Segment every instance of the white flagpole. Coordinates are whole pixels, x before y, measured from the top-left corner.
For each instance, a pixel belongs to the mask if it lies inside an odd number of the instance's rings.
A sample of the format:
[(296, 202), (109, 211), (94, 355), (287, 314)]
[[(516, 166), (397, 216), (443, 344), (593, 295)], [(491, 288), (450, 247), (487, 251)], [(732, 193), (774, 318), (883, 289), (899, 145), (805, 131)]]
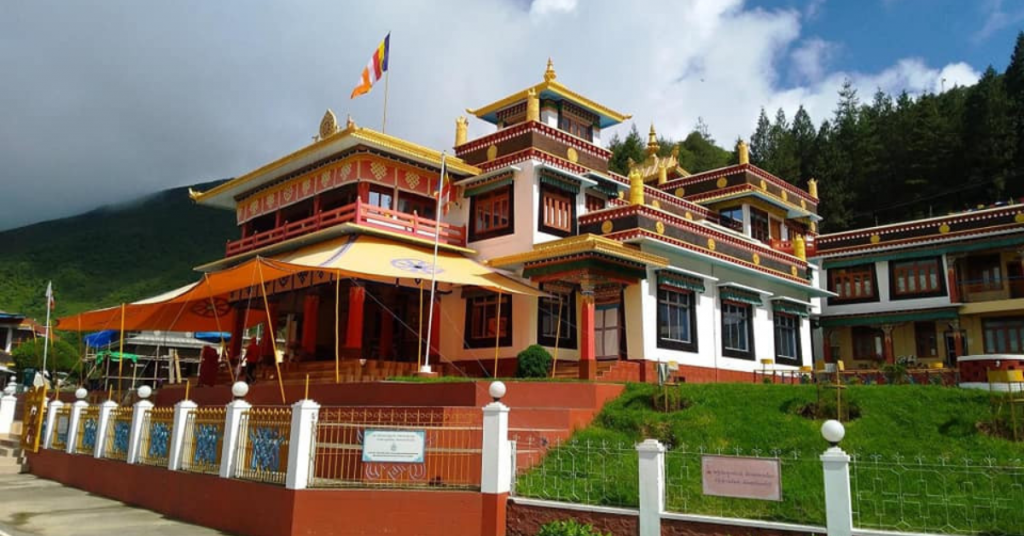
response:
[(50, 337), (50, 318), (52, 298), (52, 281), (49, 281), (46, 293), (46, 326), (45, 324), (46, 333), (44, 341), (44, 350), (42, 371), (45, 378), (45, 373), (47, 369), (48, 349), (48, 344)]
[(430, 300), (429, 298), (430, 309), (427, 328), (426, 347), (423, 364), (420, 370), (421, 373), (431, 373), (431, 368), (429, 362), (433, 318), (434, 316), (434, 304), (436, 285), (436, 268), (438, 256), (440, 224), (440, 220), (442, 211), (441, 199), (444, 188), (444, 181), (446, 170), (446, 153), (442, 152), (441, 161), (441, 168), (438, 185), (437, 196), (437, 201), (435, 213), (435, 235), (433, 257), (433, 262), (431, 274)]

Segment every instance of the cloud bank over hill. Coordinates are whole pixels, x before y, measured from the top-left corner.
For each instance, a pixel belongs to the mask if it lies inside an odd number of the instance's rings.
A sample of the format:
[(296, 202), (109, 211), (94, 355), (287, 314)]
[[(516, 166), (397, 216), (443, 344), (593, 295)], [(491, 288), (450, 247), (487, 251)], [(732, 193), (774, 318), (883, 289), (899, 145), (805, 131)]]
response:
[[(876, 90), (918, 93), (974, 83), (980, 74), (965, 62), (931, 66), (916, 58), (894, 58), (891, 66), (877, 72), (843, 72), (831, 66), (842, 45), (804, 32), (802, 23), (823, 9), (819, 0), (805, 10), (753, 8), (740, 0), (647, 1), (573, 0), (452, 0), (444, 2), (282, 2), (234, 0), (143, 3), (128, 1), (85, 3), (42, 0), (9, 5), (0, 19), (0, 69), (6, 76), (0, 87), (0, 203), (0, 229), (60, 216), (177, 185), (242, 174), (310, 142), (325, 108), (331, 107), (342, 119), (349, 113), (361, 125), (380, 128), (383, 86), (354, 101), (347, 99), (373, 49), (388, 31), (392, 32), (388, 132), (436, 148), (451, 147), (456, 116), (540, 81), (547, 57), (553, 57), (560, 82), (616, 110), (631, 113), (641, 129), (654, 122), (661, 135), (682, 138), (702, 116), (721, 146), (751, 133), (760, 108), (785, 108), (790, 115), (803, 103), (817, 123), (831, 115), (839, 85), (849, 78), (866, 99)], [(471, 136), (490, 132), (490, 126), (472, 120)]]

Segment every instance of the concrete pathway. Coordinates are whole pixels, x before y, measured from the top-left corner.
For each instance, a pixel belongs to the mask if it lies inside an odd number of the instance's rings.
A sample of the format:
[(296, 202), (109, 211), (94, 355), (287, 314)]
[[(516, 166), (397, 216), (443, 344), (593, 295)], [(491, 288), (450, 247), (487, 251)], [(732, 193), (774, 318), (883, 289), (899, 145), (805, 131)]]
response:
[(128, 536), (137, 534), (151, 536), (204, 536), (223, 535), (227, 533), (170, 519), (151, 511), (128, 506), (123, 503), (101, 497), (28, 474), (0, 475), (0, 536)]

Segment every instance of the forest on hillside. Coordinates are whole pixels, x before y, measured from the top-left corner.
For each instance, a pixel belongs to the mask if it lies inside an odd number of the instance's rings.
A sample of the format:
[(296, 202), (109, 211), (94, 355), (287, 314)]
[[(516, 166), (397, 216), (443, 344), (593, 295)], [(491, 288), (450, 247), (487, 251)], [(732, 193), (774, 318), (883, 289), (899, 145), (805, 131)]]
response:
[[(805, 189), (808, 178), (818, 178), (821, 203), (818, 211), (825, 219), (820, 230), (830, 232), (944, 214), (1024, 198), (1024, 32), (1020, 32), (1007, 69), (1001, 74), (990, 66), (975, 85), (913, 96), (904, 92), (895, 96), (879, 91), (865, 100), (848, 81), (839, 91), (836, 107), (831, 117), (813, 119), (802, 105), (790, 119), (781, 108), (772, 116), (762, 108), (749, 142), (751, 163)], [(667, 154), (678, 145), (680, 165), (692, 174), (736, 163), (735, 152), (718, 147), (701, 118), (696, 127), (683, 141), (659, 139), (661, 153)], [(630, 158), (641, 162), (646, 142), (635, 127), (623, 138), (613, 137), (608, 148), (613, 151), (612, 170), (626, 175)]]

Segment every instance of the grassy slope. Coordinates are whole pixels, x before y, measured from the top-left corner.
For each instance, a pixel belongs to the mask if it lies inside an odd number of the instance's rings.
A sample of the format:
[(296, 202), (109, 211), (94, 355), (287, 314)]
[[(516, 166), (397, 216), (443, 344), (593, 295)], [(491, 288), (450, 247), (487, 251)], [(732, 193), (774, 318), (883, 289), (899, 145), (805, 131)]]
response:
[[(18, 312), (41, 318), (45, 314), (43, 299), (47, 280), (53, 280), (57, 299), (57, 316), (138, 299), (174, 288), (197, 278), (191, 267), (223, 256), (225, 241), (237, 235), (233, 212), (197, 206), (188, 198), (187, 188), (175, 188), (126, 204), (103, 208), (80, 215), (0, 232), (0, 310)], [(194, 186), (199, 189), (207, 189), (215, 183)]]
[[(692, 405), (681, 411), (666, 413), (651, 410), (651, 398), (658, 388), (647, 385), (631, 385), (621, 397), (608, 404), (591, 426), (573, 436), (575, 442), (632, 446), (636, 442), (652, 436), (675, 446), (667, 457), (669, 510), (716, 515), (749, 517), (818, 524), (824, 523), (821, 466), (816, 457), (827, 447), (819, 432), (821, 422), (798, 416), (797, 409), (818, 398), (814, 385), (782, 386), (752, 384), (680, 385), (678, 393)], [(958, 462), (966, 457), (979, 461), (987, 456), (1008, 462), (1024, 455), (1024, 446), (984, 435), (976, 430), (975, 423), (989, 418), (989, 397), (983, 392), (928, 386), (851, 386), (842, 393), (861, 409), (862, 417), (848, 423), (843, 449), (865, 457), (881, 453), (889, 459), (898, 452), (910, 460), (921, 454), (933, 461), (942, 456)], [(598, 463), (587, 462), (584, 455), (554, 449), (539, 468), (520, 478), (516, 485), (522, 495), (567, 500), (586, 500), (587, 485), (606, 488), (606, 497), (592, 493), (589, 502), (635, 506), (635, 485), (628, 487), (636, 479), (635, 454), (622, 464), (610, 457)], [(693, 453), (704, 447), (710, 452), (751, 455), (756, 448), (768, 457), (777, 448), (783, 459), (783, 503), (703, 497), (700, 490), (700, 456), (677, 454), (683, 445)], [(583, 475), (580, 467), (600, 467), (603, 474)], [(822, 391), (823, 396), (834, 397), (834, 391)], [(569, 458), (576, 469), (568, 474)]]

